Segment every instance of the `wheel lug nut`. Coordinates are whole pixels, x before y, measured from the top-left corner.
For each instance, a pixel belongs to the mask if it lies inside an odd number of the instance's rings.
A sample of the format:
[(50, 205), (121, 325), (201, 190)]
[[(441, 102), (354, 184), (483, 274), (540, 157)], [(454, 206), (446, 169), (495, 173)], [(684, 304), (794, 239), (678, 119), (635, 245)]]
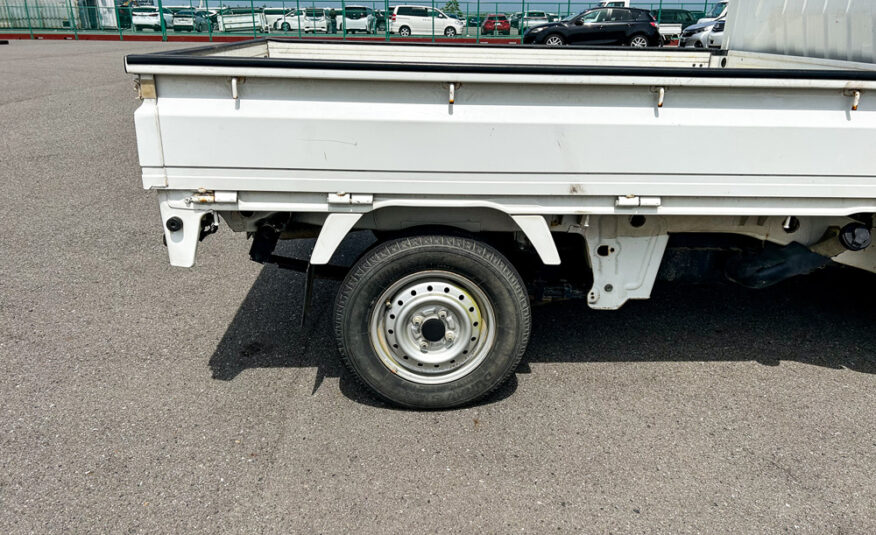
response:
[(419, 326), (422, 324), (423, 320), (424, 319), (420, 316), (415, 316), (412, 320), (413, 325), (415, 326)]
[(420, 347), (423, 352), (426, 352), (429, 346), (429, 343), (425, 341), (421, 341), (420, 343)]
[(447, 313), (445, 310), (441, 310), (438, 314), (439, 318), (444, 319), (447, 317)]
[(454, 339), (454, 335), (452, 332), (448, 331), (445, 335), (445, 339), (448, 341), (453, 341)]

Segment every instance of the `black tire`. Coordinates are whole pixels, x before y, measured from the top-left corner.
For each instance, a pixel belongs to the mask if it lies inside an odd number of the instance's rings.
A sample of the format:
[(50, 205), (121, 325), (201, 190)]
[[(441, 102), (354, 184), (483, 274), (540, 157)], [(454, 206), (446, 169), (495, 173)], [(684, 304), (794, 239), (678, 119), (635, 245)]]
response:
[(283, 22), (281, 26), (281, 30), (285, 32), (289, 32), (291, 29), (291, 25), (287, 22)]
[(399, 29), (399, 35), (403, 37), (407, 37), (411, 35), (411, 29), (407, 26), (401, 26)]
[[(388, 241), (371, 249), (354, 265), (341, 285), (336, 301), (335, 330), (339, 350), (346, 365), (362, 382), (388, 401), (406, 407), (420, 409), (437, 409), (461, 406), (483, 397), (504, 383), (514, 371), (525, 351), (531, 328), (530, 304), (527, 292), (519, 273), (503, 255), (490, 246), (469, 238), (445, 235), (420, 235)], [(406, 292), (405, 281), (430, 282), (441, 274), (470, 283), (466, 295), (475, 299), (479, 292), (484, 303), (477, 303), (486, 313), (477, 312), (473, 319), (481, 318), (480, 334), (488, 342), (478, 350), (472, 349), (469, 362), (456, 364), (461, 369), (466, 368), (464, 376), (448, 377), (447, 382), (432, 384), (404, 378), (404, 374), (417, 376), (399, 364), (393, 372), (374, 348), (373, 338), (375, 319), (393, 312), (398, 313), (398, 322), (420, 312), (406, 312), (385, 300), (383, 295), (397, 287)], [(428, 337), (425, 325), (433, 319), (419, 317), (422, 327), (422, 336)], [(456, 355), (470, 342), (460, 336)], [(427, 306), (432, 306), (430, 297), (421, 292), (419, 299)], [(440, 333), (434, 343), (445, 344)], [(439, 289), (445, 284), (439, 283), (434, 292), (441, 295)], [(411, 298), (408, 306), (413, 308), (415, 299)], [(448, 373), (455, 371), (450, 363)], [(414, 360), (405, 365), (410, 369)], [(443, 295), (455, 295), (456, 290)], [(416, 355), (412, 359), (427, 358)], [(398, 343), (402, 344), (400, 331)]]
[(457, 34), (455, 28), (451, 27), (446, 27), (443, 33), (445, 37), (455, 37)]

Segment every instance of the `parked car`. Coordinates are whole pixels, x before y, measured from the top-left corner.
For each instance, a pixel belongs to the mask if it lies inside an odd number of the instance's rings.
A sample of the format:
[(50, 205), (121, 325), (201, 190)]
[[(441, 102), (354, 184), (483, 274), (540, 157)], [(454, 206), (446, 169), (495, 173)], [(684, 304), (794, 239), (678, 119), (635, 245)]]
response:
[(282, 19), (276, 20), (272, 29), (286, 32), (299, 30), (299, 24), (302, 32), (309, 33), (314, 32), (328, 33), (330, 26), (330, 17), (329, 10), (324, 8), (306, 8), (299, 11), (293, 9), (285, 14)]
[(650, 11), (661, 27), (669, 25), (679, 25), (682, 31), (687, 27), (698, 22), (697, 18), (692, 12), (682, 9), (654, 9)]
[(477, 27), (481, 25), (482, 21), (481, 17), (478, 15), (472, 15), (474, 16), (469, 16), (467, 20), (467, 26), (470, 27)]
[(450, 38), (463, 33), (465, 26), (463, 21), (447, 16), (443, 11), (422, 6), (402, 5), (394, 8), (390, 24), (390, 32), (399, 34), (400, 36), (421, 35), (440, 34)]
[(558, 14), (552, 13), (547, 13), (548, 18), (548, 22), (555, 22), (560, 20), (561, 18)]
[[(157, 31), (161, 31), (161, 19), (159, 15), (159, 9), (156, 7), (143, 6), (145, 7), (136, 7), (132, 9), (132, 25), (136, 31), (140, 31), (147, 28)], [(165, 28), (172, 28), (173, 20), (173, 14), (168, 10), (164, 10), (163, 15), (165, 24)]]
[(709, 36), (713, 27), (717, 22), (712, 20), (705, 22), (695, 24), (687, 27), (682, 33), (679, 39), (679, 48), (708, 48), (709, 44)]
[(211, 14), (208, 11), (188, 9), (189, 10), (180, 10), (174, 13), (172, 21), (172, 29), (175, 31), (196, 31), (201, 32), (210, 30), (212, 26)]
[(725, 19), (721, 19), (716, 21), (709, 33), (708, 42), (709, 48), (722, 48), (724, 41)]
[(519, 25), (521, 32), (523, 32), (528, 28), (544, 24), (549, 22), (547, 13), (542, 11), (529, 11), (521, 17)]
[(363, 6), (357, 6), (346, 6), (344, 10), (336, 10), (336, 22), (338, 31), (346, 31), (346, 33), (364, 32), (365, 33), (373, 33), (375, 25), (375, 20), (372, 8)]
[(267, 25), (273, 29), (278, 21), (285, 18), (290, 12), (294, 12), (294, 8), (291, 11), (289, 7), (282, 7), (278, 8), (274, 7), (266, 7), (261, 11), (263, 11)]
[(485, 35), (494, 34), (500, 34), (509, 35), (511, 27), (510, 22), (506, 16), (502, 14), (491, 14), (486, 17), (480, 33)]
[(700, 23), (708, 22), (717, 20), (717, 19), (726, 17), (728, 8), (728, 1), (720, 1), (713, 5), (713, 7), (706, 12), (705, 17), (699, 19), (697, 22)]
[(515, 12), (510, 16), (509, 20), (512, 28), (516, 28), (519, 29), (520, 25), (520, 21), (523, 15), (522, 12)]
[(658, 25), (653, 17), (647, 10), (635, 8), (594, 8), (555, 23), (544, 24), (529, 29), (524, 35), (523, 40), (524, 44), (543, 44), (555, 46), (568, 44), (579, 45), (625, 45), (635, 47), (660, 46), (662, 41)]

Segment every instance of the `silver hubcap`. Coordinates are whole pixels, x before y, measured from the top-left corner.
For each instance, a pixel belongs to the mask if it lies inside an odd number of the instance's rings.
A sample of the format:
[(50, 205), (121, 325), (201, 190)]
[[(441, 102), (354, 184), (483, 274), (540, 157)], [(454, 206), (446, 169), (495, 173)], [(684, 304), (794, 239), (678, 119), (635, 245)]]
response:
[(373, 348), (385, 366), (404, 379), (421, 384), (441, 384), (455, 381), (470, 373), (483, 362), (493, 345), (495, 334), (495, 322), (493, 308), (486, 296), (473, 282), (461, 276), (446, 271), (425, 271), (408, 276), (394, 284), (382, 294), (371, 314), (369, 336)]
[(632, 40), (631, 45), (633, 47), (647, 47), (647, 43), (648, 44), (646, 39), (642, 37), (636, 37)]
[(549, 45), (554, 46), (561, 45), (562, 41), (559, 37), (555, 36), (551, 36), (546, 40), (546, 44)]
[(399, 31), (402, 36), (406, 36), (410, 34), (410, 32), (407, 28), (403, 28)]
[(451, 36), (455, 35), (455, 30), (451, 29), (453, 28), (449, 28), (445, 30), (445, 35), (447, 36)]

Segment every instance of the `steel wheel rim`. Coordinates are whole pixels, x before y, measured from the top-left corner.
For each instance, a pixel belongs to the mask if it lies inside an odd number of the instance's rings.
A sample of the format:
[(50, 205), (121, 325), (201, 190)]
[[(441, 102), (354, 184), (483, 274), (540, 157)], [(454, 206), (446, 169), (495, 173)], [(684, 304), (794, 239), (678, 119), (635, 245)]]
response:
[(551, 36), (547, 38), (546, 43), (547, 45), (554, 46), (562, 45), (562, 41), (559, 37), (555, 36)]
[(638, 36), (634, 38), (633, 39), (631, 45), (633, 47), (637, 47), (641, 48), (643, 47), (647, 47), (647, 41), (644, 37)]
[(459, 379), (469, 374), (482, 364), (495, 343), (495, 314), (492, 304), (484, 292), (474, 283), (466, 278), (450, 272), (433, 270), (411, 274), (393, 284), (381, 294), (372, 311), (369, 326), (369, 337), (373, 349), (383, 364), (393, 373), (409, 381), (420, 384), (445, 384)]

